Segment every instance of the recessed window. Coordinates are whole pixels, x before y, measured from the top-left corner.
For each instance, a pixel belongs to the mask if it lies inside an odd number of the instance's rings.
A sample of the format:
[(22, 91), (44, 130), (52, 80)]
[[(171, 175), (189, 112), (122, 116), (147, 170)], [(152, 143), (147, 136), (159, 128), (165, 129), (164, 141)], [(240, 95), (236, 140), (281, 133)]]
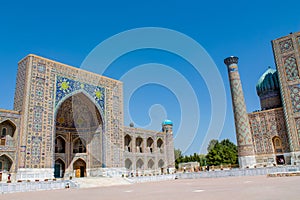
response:
[(7, 128), (2, 128), (1, 136), (4, 137), (5, 137), (7, 132)]

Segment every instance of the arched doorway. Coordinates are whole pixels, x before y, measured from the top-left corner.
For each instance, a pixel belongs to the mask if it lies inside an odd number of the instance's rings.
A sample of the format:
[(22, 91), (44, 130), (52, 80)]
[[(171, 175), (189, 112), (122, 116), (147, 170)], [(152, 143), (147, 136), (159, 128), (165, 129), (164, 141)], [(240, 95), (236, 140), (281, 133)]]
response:
[(124, 137), (124, 144), (125, 146), (124, 147), (125, 151), (132, 152), (132, 141), (131, 136), (127, 135)]
[(143, 160), (142, 159), (138, 159), (136, 163), (136, 166), (137, 170), (143, 170), (144, 164)]
[(75, 161), (73, 165), (73, 169), (75, 170), (75, 177), (78, 178), (82, 177), (86, 177), (86, 162), (84, 160), (80, 159), (79, 159)]
[(161, 171), (162, 175), (164, 171), (164, 162), (161, 158), (158, 163), (158, 167)]
[(163, 141), (160, 137), (157, 141), (157, 148), (159, 153), (163, 153)]
[(149, 153), (153, 153), (154, 146), (154, 142), (152, 138), (150, 136), (147, 140), (147, 149)]
[[(85, 162), (90, 163), (89, 168), (101, 168), (103, 164), (102, 157), (102, 132), (103, 122), (98, 108), (90, 98), (85, 93), (78, 93), (69, 97), (62, 102), (56, 110), (55, 123), (56, 136), (54, 142), (55, 160), (62, 158), (65, 162), (65, 169), (64, 176), (72, 176), (73, 170), (77, 170), (77, 176), (82, 177), (86, 177), (86, 167)], [(55, 168), (54, 170), (56, 175), (61, 174), (58, 165), (63, 163), (55, 163)], [(86, 161), (80, 162), (77, 160), (79, 157), (88, 159)], [(73, 162), (74, 166), (70, 166)]]
[(154, 167), (154, 162), (151, 158), (148, 162), (148, 169), (153, 169)]
[(9, 172), (11, 169), (13, 161), (7, 156), (5, 155), (1, 155), (0, 158), (0, 171), (4, 171)]
[(80, 138), (76, 138), (73, 143), (73, 153), (86, 153), (86, 145), (84, 141)]
[(131, 170), (132, 168), (132, 161), (130, 159), (126, 159), (125, 162), (125, 167), (127, 170)]
[(0, 123), (0, 145), (5, 146), (3, 145), (12, 146), (13, 144), (13, 139), (16, 128), (16, 126), (9, 120), (3, 121), (5, 122)]
[(61, 159), (57, 159), (55, 162), (55, 166), (54, 175), (55, 178), (60, 178), (64, 177), (65, 169), (65, 164)]
[(276, 164), (281, 165), (285, 164), (285, 161), (283, 153), (283, 148), (281, 139), (277, 136), (275, 136), (272, 140), (273, 143), (274, 153), (276, 157)]
[(143, 139), (141, 137), (137, 137), (136, 140), (136, 152), (139, 153), (143, 153), (144, 152), (143, 149)]
[(65, 153), (65, 139), (61, 137), (63, 136), (58, 136), (57, 138), (56, 136), (55, 143), (55, 153)]

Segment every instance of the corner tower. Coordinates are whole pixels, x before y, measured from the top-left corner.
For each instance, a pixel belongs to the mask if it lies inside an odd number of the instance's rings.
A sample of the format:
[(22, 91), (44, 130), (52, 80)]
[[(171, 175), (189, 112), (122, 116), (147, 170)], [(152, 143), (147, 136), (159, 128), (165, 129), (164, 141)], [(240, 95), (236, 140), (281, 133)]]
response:
[(239, 164), (241, 168), (252, 167), (256, 164), (254, 148), (251, 134), (249, 121), (246, 109), (246, 107), (242, 87), (240, 77), (238, 70), (238, 57), (231, 56), (225, 59), (224, 62), (227, 66), (228, 70), (230, 85), (232, 100), (234, 114), (237, 142), (238, 148)]
[(173, 122), (170, 120), (164, 120), (162, 124), (162, 132), (166, 134), (166, 146), (167, 160), (167, 164), (168, 172), (170, 172), (169, 170), (173, 171), (175, 168), (175, 164), (174, 166), (175, 161), (174, 152), (173, 132)]

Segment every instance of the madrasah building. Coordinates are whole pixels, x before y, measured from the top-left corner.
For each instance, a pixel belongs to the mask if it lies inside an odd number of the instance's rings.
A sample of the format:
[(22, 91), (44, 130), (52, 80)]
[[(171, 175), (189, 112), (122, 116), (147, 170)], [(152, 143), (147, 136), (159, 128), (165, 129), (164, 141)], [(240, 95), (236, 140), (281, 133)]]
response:
[(86, 71), (35, 55), (28, 55), (18, 63), (18, 68), (13, 110), (0, 109), (0, 180), (7, 180), (9, 173), (12, 180), (40, 180), (63, 177), (67, 178), (72, 177), (100, 176), (107, 175), (112, 176), (127, 173), (151, 175), (171, 172), (174, 168), (173, 122), (169, 120), (164, 121), (160, 132), (135, 128), (133, 124), (128, 127), (124, 126), (123, 117), (123, 83), (119, 81)]
[(276, 70), (268, 68), (259, 79), (256, 86), (256, 90), (260, 100), (261, 110), (250, 113), (247, 113), (245, 103), (241, 82), (238, 70), (238, 58), (233, 56), (225, 59), (224, 62), (227, 66), (228, 70), (232, 100), (237, 140), (240, 167), (244, 168), (265, 166), (282, 165), (300, 165), (300, 78), (299, 74), (300, 58), (300, 32), (291, 34), (272, 41), (273, 50), (276, 66)]

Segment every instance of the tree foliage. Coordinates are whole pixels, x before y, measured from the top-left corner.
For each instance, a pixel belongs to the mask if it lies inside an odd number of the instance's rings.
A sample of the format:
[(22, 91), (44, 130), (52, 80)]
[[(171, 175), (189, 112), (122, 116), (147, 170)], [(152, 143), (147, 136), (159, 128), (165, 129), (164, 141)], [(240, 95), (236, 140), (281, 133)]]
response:
[(174, 149), (174, 153), (175, 159), (176, 160), (181, 157), (182, 157), (182, 153), (180, 149)]
[(237, 146), (233, 143), (228, 140), (230, 139), (225, 139), (220, 142), (217, 141), (217, 142), (211, 150), (210, 148), (210, 150), (206, 156), (207, 162), (209, 165), (213, 165), (232, 164), (237, 164), (238, 162), (238, 157)]
[(185, 156), (182, 155), (180, 150), (179, 149), (175, 149), (175, 166), (178, 170), (178, 164), (180, 163), (195, 162), (199, 162), (201, 167), (206, 165), (206, 160), (205, 155), (201, 154), (194, 153), (193, 155), (188, 155), (190, 156), (185, 155)]
[(225, 139), (220, 142), (214, 139), (209, 142), (207, 155), (194, 153), (195, 154), (191, 155), (187, 156), (187, 155), (183, 156), (181, 151), (180, 149), (176, 149), (174, 150), (175, 160), (175, 165), (177, 169), (179, 163), (194, 162), (199, 162), (200, 166), (213, 165), (217, 166), (227, 164), (238, 164), (238, 159), (237, 146), (228, 139)]
[(214, 147), (218, 142), (218, 140), (214, 139), (210, 140), (210, 141), (207, 148), (207, 152), (211, 152), (209, 151), (214, 148)]

